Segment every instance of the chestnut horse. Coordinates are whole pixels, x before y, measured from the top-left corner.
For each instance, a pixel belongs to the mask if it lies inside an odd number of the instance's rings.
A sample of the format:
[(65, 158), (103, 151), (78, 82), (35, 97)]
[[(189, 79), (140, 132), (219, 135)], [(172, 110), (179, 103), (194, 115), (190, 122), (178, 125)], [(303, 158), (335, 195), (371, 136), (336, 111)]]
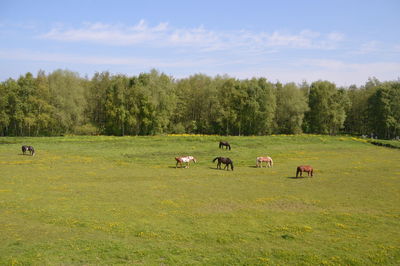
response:
[(272, 167), (273, 165), (273, 161), (271, 157), (267, 156), (268, 157), (257, 157), (256, 162), (256, 167), (261, 167), (262, 169), (262, 163), (264, 162), (266, 163), (266, 167)]
[(219, 148), (223, 148), (225, 145), (226, 149), (230, 148), (228, 149), (231, 150), (231, 147), (229, 143), (225, 141), (220, 141), (219, 144)]
[(300, 177), (302, 177), (302, 173), (305, 172), (307, 172), (308, 176), (312, 175), (311, 176), (312, 178), (313, 174), (313, 168), (309, 165), (302, 165), (297, 167), (296, 178), (297, 178), (299, 173), (300, 173)]
[(22, 147), (22, 151), (25, 156), (26, 151), (29, 151), (30, 155), (33, 156), (35, 155), (35, 151), (33, 147), (31, 146), (23, 145)]
[(191, 156), (183, 156), (179, 157), (175, 157), (176, 163), (176, 169), (179, 163), (181, 168), (183, 167), (183, 163), (187, 163), (186, 164), (185, 168), (189, 168), (190, 163), (192, 160), (195, 164), (197, 162), (195, 157)]
[(217, 159), (218, 160), (217, 165), (217, 169), (221, 169), (221, 163), (224, 163), (225, 164), (224, 171), (225, 169), (229, 170), (229, 164), (231, 167), (232, 172), (234, 168), (232, 160), (230, 158), (220, 157), (216, 157), (213, 161), (214, 163)]

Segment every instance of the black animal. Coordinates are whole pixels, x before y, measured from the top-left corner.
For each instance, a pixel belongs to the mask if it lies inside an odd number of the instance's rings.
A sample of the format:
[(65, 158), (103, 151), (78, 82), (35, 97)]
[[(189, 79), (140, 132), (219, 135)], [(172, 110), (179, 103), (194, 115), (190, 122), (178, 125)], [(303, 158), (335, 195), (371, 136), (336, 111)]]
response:
[(219, 148), (223, 148), (225, 145), (225, 148), (231, 150), (231, 147), (229, 143), (224, 141), (220, 141), (219, 144)]
[(26, 151), (29, 151), (30, 155), (33, 156), (35, 155), (35, 151), (33, 147), (31, 146), (23, 145), (22, 147), (22, 151), (25, 156)]
[(229, 170), (229, 164), (231, 167), (232, 172), (234, 168), (233, 163), (233, 162), (230, 158), (220, 157), (216, 157), (213, 161), (214, 163), (217, 159), (218, 160), (217, 167), (217, 169), (221, 169), (221, 163), (225, 164), (224, 171), (225, 169)]

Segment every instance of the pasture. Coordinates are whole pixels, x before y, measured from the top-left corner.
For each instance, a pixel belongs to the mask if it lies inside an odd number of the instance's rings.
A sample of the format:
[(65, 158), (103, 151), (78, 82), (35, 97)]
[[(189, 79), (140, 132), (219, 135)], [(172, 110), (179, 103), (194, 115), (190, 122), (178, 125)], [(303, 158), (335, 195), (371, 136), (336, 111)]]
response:
[[(0, 265), (53, 264), (127, 264), (163, 265), (187, 264), (224, 265), (247, 264), (253, 265), (318, 264), (326, 265), (345, 264), (362, 265), (373, 264), (400, 265), (400, 150), (376, 146), (351, 137), (340, 137), (300, 135), (294, 136), (236, 137), (200, 136), (110, 137), (106, 136), (14, 138), (0, 138)], [(216, 163), (210, 162), (217, 156), (230, 157), (234, 163), (234, 171), (216, 170)], [(192, 155), (199, 161), (186, 169), (175, 169), (175, 156)], [(295, 178), (296, 166), (308, 163), (315, 168), (314, 177)], [(255, 168), (255, 157), (269, 155), (274, 159), (274, 168)], [(35, 146), (36, 156), (23, 155), (20, 147), (25, 144)], [(232, 151), (217, 148), (220, 140), (230, 141)]]

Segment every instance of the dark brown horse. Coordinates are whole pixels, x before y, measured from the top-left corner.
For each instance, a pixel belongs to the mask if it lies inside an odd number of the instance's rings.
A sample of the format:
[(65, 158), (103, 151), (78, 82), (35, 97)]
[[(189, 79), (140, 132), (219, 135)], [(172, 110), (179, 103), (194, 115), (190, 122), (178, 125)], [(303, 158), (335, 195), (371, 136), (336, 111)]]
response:
[(30, 155), (33, 156), (35, 155), (35, 151), (33, 147), (31, 146), (23, 145), (22, 147), (22, 151), (25, 156), (26, 151), (29, 151)]
[(297, 167), (296, 178), (297, 178), (299, 173), (300, 173), (300, 177), (302, 177), (302, 173), (305, 172), (307, 172), (308, 176), (312, 175), (311, 176), (312, 178), (313, 174), (313, 168), (309, 165), (302, 165)]
[(225, 169), (229, 170), (229, 164), (231, 167), (232, 172), (234, 168), (232, 160), (230, 158), (220, 157), (216, 157), (213, 161), (214, 163), (217, 159), (218, 160), (217, 165), (217, 169), (221, 169), (221, 163), (225, 164), (224, 171)]
[(220, 141), (219, 144), (219, 148), (221, 148), (225, 147), (226, 149), (230, 148), (228, 149), (231, 150), (231, 147), (229, 143), (225, 141)]

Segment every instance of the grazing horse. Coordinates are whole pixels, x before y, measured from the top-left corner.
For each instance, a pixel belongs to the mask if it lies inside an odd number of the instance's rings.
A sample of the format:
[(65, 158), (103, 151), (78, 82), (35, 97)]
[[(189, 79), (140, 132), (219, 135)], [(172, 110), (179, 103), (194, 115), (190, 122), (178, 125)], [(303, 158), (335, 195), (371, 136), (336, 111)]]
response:
[(261, 167), (262, 169), (262, 163), (264, 162), (266, 163), (266, 167), (272, 167), (273, 165), (273, 161), (271, 157), (267, 156), (268, 157), (257, 157), (256, 162), (256, 167)]
[(230, 158), (220, 157), (216, 157), (213, 161), (214, 163), (217, 159), (218, 160), (217, 167), (217, 169), (221, 169), (221, 163), (224, 163), (225, 164), (224, 171), (225, 169), (229, 170), (229, 164), (231, 167), (232, 172), (234, 168), (232, 160)]
[(26, 151), (29, 151), (30, 155), (33, 156), (35, 155), (35, 151), (33, 147), (31, 146), (23, 145), (22, 147), (22, 151), (25, 156)]
[(189, 168), (190, 162), (191, 161), (193, 161), (195, 163), (197, 162), (195, 157), (191, 156), (183, 156), (179, 157), (175, 157), (176, 163), (176, 169), (179, 163), (180, 164), (180, 168), (184, 167), (183, 166), (183, 163), (187, 163), (186, 164), (185, 168)]
[(220, 141), (219, 144), (219, 148), (223, 148), (225, 145), (225, 148), (231, 150), (231, 147), (229, 143), (225, 141)]
[(312, 178), (313, 174), (313, 168), (311, 166), (307, 165), (302, 165), (297, 167), (296, 178), (297, 178), (299, 173), (300, 173), (300, 177), (302, 177), (302, 172), (307, 172), (308, 176), (312, 175), (311, 176)]

